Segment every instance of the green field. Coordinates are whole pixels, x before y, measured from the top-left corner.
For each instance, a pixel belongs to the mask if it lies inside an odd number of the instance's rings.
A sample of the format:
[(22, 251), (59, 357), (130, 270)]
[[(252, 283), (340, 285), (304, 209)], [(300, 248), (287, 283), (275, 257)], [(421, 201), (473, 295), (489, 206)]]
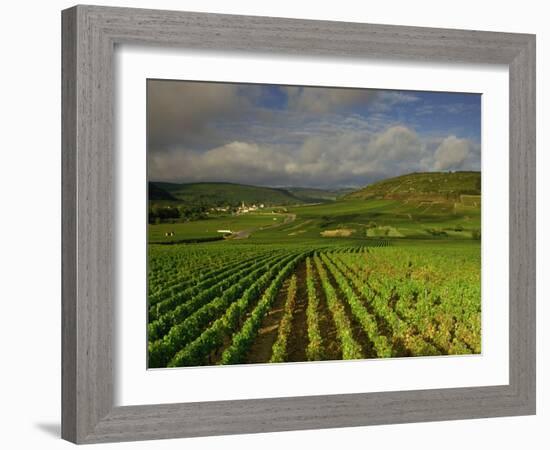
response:
[[(225, 233), (219, 233), (218, 230), (228, 230), (236, 232), (248, 230), (259, 230), (265, 227), (272, 226), (284, 222), (286, 216), (279, 214), (274, 214), (266, 213), (264, 214), (249, 214), (238, 216), (224, 215), (226, 216), (217, 216), (210, 219), (186, 222), (184, 223), (173, 223), (150, 224), (148, 231), (148, 242), (154, 243), (178, 242), (197, 239), (218, 237), (222, 238)], [(172, 236), (165, 235), (171, 232), (175, 234)]]
[(460, 204), (459, 210), (452, 204), (445, 205), (405, 204), (396, 200), (348, 200), (312, 206), (289, 207), (288, 212), (297, 216), (294, 221), (277, 228), (259, 230), (250, 237), (257, 241), (298, 242), (307, 239), (317, 240), (321, 238), (325, 241), (327, 237), (323, 238), (323, 233), (345, 229), (353, 230), (349, 240), (361, 241), (371, 237), (399, 237), (413, 239), (428, 239), (444, 237), (450, 239), (471, 239), (471, 232), (480, 229), (480, 208)]
[[(481, 308), (480, 261), (481, 199), (478, 185), (479, 173), (453, 174), (415, 174), (390, 180), (364, 194), (368, 188), (318, 204), (285, 204), (283, 208), (272, 208), (240, 214), (216, 212), (206, 219), (148, 225), (149, 300), (148, 319), (149, 368), (223, 364), (283, 362), (481, 353)], [(194, 243), (200, 239), (217, 239), (211, 242)], [(231, 230), (225, 235), (217, 230)]]

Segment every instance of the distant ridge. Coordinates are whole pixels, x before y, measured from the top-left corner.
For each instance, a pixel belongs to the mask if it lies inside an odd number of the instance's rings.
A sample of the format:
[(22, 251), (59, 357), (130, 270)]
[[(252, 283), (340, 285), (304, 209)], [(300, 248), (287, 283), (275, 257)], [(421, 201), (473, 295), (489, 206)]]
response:
[(474, 171), (459, 171), (455, 172), (430, 172), (412, 173), (379, 181), (354, 192), (348, 194), (342, 199), (377, 199), (422, 200), (427, 199), (434, 200), (439, 199), (443, 200), (456, 199), (463, 195), (481, 195), (481, 173)]
[(153, 186), (159, 191), (167, 192), (173, 199), (193, 204), (204, 203), (221, 205), (246, 203), (247, 204), (263, 204), (267, 206), (280, 205), (292, 205), (296, 204), (307, 203), (305, 200), (284, 189), (223, 182), (205, 182), (181, 184), (161, 182), (150, 182), (149, 184)]
[(296, 197), (300, 198), (305, 202), (316, 203), (320, 203), (334, 201), (345, 194), (349, 192), (354, 191), (349, 189), (322, 189), (318, 188), (298, 187), (285, 187), (284, 189), (286, 190)]

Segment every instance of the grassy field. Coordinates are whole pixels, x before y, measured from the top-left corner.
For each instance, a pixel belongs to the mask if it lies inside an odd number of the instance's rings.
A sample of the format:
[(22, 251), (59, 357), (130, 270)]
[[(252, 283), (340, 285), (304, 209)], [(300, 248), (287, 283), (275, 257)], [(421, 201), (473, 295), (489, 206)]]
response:
[(288, 211), (297, 217), (293, 222), (275, 229), (260, 230), (250, 237), (256, 240), (273, 240), (279, 242), (288, 242), (322, 238), (323, 232), (346, 229), (355, 231), (348, 238), (355, 240), (363, 240), (369, 237), (398, 237), (416, 239), (438, 238), (442, 237), (454, 239), (471, 239), (471, 232), (480, 229), (480, 208), (461, 204), (457, 209), (454, 204), (428, 206), (418, 203), (405, 204), (396, 200), (349, 200), (318, 205), (297, 207), (289, 207)]
[[(285, 215), (268, 213), (262, 214), (256, 214), (250, 213), (245, 215), (235, 216), (228, 215), (214, 217), (210, 219), (194, 221), (182, 223), (174, 223), (150, 224), (148, 230), (148, 239), (150, 243), (156, 243), (177, 242), (196, 239), (218, 237), (223, 237), (224, 233), (219, 233), (218, 230), (228, 230), (236, 232), (247, 230), (258, 230), (268, 226), (272, 226), (284, 222)], [(166, 236), (166, 233), (174, 233), (174, 236)]]
[[(478, 177), (460, 173), (463, 185), (448, 177), (440, 177), (438, 182), (450, 188), (441, 195), (434, 195), (434, 184), (423, 175), (416, 194), (407, 198), (385, 194), (403, 184), (403, 179), (376, 189), (377, 196), (349, 195), (332, 202), (308, 205), (287, 205), (284, 211), (225, 215), (182, 223), (149, 225), (149, 309), (148, 320), (149, 366), (153, 368), (221, 364), (260, 363), (464, 354), (481, 353), (481, 198), (475, 190)], [(222, 236), (220, 240), (202, 243), (180, 243)], [(216, 230), (230, 230), (232, 234), (224, 236)]]

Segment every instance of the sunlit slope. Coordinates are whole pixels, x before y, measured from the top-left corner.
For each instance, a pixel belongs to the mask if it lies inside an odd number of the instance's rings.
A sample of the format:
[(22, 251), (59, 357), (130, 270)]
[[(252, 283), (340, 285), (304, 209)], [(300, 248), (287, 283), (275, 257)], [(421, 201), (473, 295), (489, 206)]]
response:
[(288, 211), (296, 215), (296, 221), (278, 228), (259, 232), (254, 236), (258, 239), (297, 240), (309, 238), (337, 239), (400, 238), (466, 239), (479, 238), (481, 215), (480, 172), (457, 172), (453, 173), (415, 173), (378, 182), (345, 196), (341, 200), (328, 204), (291, 207)]
[(429, 201), (440, 202), (460, 200), (460, 196), (467, 195), (479, 196), (481, 192), (481, 173), (472, 171), (466, 172), (435, 172), (413, 173), (376, 182), (345, 196), (344, 199), (395, 199), (407, 201)]

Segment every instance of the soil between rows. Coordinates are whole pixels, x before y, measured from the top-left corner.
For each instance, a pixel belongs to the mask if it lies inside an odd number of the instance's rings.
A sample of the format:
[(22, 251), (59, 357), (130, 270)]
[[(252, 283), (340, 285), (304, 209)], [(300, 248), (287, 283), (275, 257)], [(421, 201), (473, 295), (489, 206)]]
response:
[(307, 361), (306, 350), (308, 343), (306, 311), (307, 305), (307, 296), (306, 277), (307, 273), (305, 260), (298, 265), (295, 273), (297, 277), (297, 286), (295, 306), (293, 312), (293, 317), (290, 335), (287, 342), (287, 362), (298, 362)]
[(258, 334), (249, 351), (244, 363), (268, 363), (271, 357), (273, 345), (277, 339), (279, 324), (282, 318), (287, 295), (290, 276), (284, 282), (276, 297), (274, 304), (264, 318), (260, 327)]

